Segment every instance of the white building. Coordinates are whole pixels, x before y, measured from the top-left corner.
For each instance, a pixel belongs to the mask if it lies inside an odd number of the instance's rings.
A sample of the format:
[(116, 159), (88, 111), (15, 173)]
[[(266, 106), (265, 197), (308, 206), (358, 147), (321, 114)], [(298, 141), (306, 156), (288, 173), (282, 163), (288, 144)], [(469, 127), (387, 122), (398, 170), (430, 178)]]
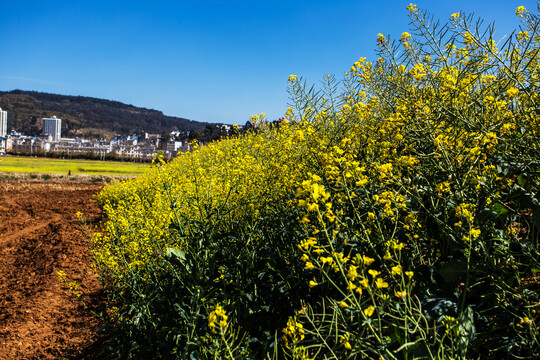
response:
[(50, 118), (43, 118), (43, 133), (45, 133), (51, 136), (52, 141), (59, 141), (61, 138), (61, 119), (57, 118), (54, 116)]
[(181, 141), (175, 141), (171, 140), (167, 143), (167, 147), (166, 150), (176, 153), (177, 152), (184, 149), (183, 142)]
[(6, 137), (7, 133), (7, 111), (3, 111), (0, 107), (0, 137)]

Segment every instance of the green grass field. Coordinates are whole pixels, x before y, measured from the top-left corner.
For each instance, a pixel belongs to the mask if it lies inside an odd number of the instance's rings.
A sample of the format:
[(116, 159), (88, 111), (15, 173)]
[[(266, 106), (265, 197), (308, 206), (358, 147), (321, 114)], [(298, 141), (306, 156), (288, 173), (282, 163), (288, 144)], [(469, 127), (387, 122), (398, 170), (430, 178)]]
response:
[(147, 164), (126, 162), (113, 162), (89, 160), (71, 160), (27, 157), (7, 156), (0, 156), (0, 173), (25, 173), (34, 174), (87, 175), (129, 176), (135, 176), (141, 174), (147, 170), (151, 165)]

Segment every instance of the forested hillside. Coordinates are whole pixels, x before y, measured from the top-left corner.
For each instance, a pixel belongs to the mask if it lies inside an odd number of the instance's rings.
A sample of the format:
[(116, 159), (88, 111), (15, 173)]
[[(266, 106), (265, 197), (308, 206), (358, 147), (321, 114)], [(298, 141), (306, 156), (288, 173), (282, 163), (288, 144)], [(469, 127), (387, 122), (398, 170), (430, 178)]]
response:
[(41, 118), (55, 115), (62, 119), (62, 134), (67, 137), (82, 136), (90, 138), (109, 137), (115, 134), (128, 134), (140, 131), (159, 134), (176, 130), (204, 130), (208, 123), (194, 121), (183, 118), (168, 116), (156, 110), (137, 107), (119, 102), (89, 97), (52, 94), (33, 91), (13, 90), (13, 91), (0, 91), (0, 107), (8, 112), (8, 128), (17, 130), (29, 135), (38, 135), (41, 131)]

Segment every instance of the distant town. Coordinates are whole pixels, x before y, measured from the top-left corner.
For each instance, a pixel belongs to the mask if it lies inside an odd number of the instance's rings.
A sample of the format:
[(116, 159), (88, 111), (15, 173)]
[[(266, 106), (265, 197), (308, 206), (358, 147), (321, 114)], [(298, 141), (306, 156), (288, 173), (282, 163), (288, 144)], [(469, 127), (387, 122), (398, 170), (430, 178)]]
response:
[[(181, 153), (189, 151), (191, 147), (191, 141), (189, 137), (189, 131), (173, 131), (165, 135), (161, 134), (150, 134), (143, 131), (133, 134), (119, 134), (110, 139), (90, 140), (82, 138), (63, 138), (61, 133), (62, 119), (54, 116), (42, 119), (42, 132), (39, 137), (33, 136), (27, 136), (20, 132), (13, 129), (8, 132), (8, 113), (0, 108), (0, 154), (40, 156), (67, 158), (82, 158), (108, 160), (150, 161), (155, 153), (162, 151), (165, 157), (171, 159)], [(243, 128), (242, 126), (230, 125), (215, 125), (220, 136), (226, 137)], [(199, 147), (205, 144), (199, 143)]]

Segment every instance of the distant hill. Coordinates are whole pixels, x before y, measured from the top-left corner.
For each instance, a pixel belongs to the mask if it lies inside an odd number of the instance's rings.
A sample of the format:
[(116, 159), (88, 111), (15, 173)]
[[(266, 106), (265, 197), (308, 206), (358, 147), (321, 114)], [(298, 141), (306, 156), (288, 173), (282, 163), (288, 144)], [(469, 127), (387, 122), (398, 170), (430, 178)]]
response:
[(203, 131), (209, 123), (193, 121), (183, 118), (168, 116), (156, 110), (137, 107), (119, 102), (89, 97), (59, 95), (32, 91), (15, 90), (11, 91), (0, 91), (0, 107), (8, 112), (8, 129), (14, 129), (28, 135), (38, 136), (42, 131), (42, 118), (55, 115), (62, 120), (62, 137), (110, 138), (116, 134), (130, 134), (142, 131), (159, 134), (175, 130), (186, 131)]

